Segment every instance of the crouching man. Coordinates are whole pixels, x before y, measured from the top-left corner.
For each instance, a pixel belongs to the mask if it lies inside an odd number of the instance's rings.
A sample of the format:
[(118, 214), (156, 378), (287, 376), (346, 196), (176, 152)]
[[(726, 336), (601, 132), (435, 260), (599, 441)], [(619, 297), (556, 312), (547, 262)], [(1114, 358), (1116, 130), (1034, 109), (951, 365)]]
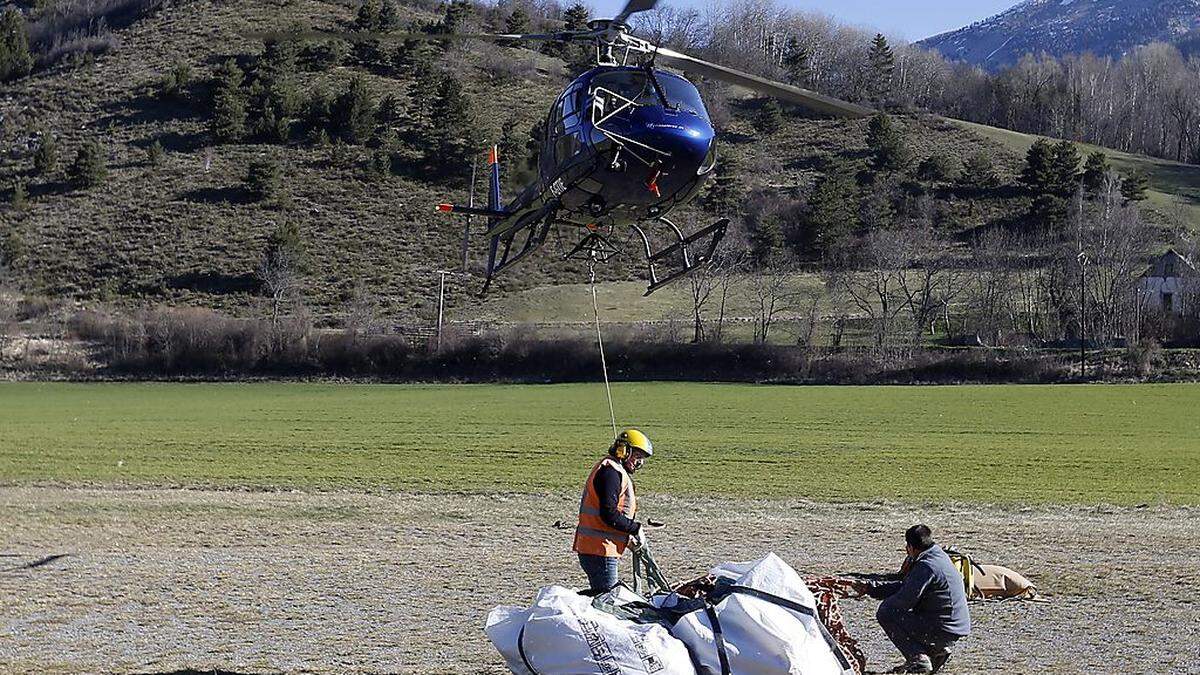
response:
[(969, 635), (971, 626), (963, 579), (942, 548), (934, 543), (929, 526), (918, 524), (905, 531), (906, 551), (909, 557), (906, 564), (907, 572), (900, 581), (857, 581), (852, 584), (856, 590), (882, 601), (875, 616), (889, 638), (907, 660), (890, 673), (933, 673), (941, 669), (950, 657), (952, 646), (960, 639)]

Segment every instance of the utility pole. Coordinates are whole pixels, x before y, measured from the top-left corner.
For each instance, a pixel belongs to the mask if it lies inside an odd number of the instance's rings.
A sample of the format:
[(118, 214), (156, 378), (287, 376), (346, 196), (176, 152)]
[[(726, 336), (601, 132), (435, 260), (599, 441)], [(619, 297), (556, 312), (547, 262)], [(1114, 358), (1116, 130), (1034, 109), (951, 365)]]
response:
[(436, 351), (440, 353), (442, 342), (443, 323), (444, 311), (445, 284), (446, 276), (453, 273), (445, 270), (435, 270), (440, 276), (437, 320), (436, 329)]
[(453, 270), (441, 269), (437, 269), (433, 272), (439, 275), (438, 307), (437, 316), (435, 346), (437, 351), (440, 352), (443, 340), (443, 332), (445, 321), (445, 304), (446, 282), (447, 277), (462, 276), (466, 276), (461, 273)]
[(1086, 377), (1086, 348), (1085, 335), (1086, 325), (1085, 321), (1086, 299), (1085, 293), (1086, 279), (1085, 272), (1087, 261), (1086, 253), (1081, 250), (1077, 258), (1079, 263), (1080, 273), (1080, 298), (1079, 321), (1080, 357), (1081, 377)]

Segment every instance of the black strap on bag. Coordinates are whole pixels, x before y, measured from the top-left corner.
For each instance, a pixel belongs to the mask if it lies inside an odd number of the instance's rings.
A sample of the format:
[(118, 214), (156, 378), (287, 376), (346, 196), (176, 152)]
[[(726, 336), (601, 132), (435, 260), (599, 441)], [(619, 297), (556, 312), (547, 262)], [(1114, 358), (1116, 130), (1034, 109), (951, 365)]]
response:
[(705, 612), (708, 617), (713, 631), (714, 641), (718, 654), (721, 675), (731, 675), (728, 660), (727, 650), (719, 620), (714, 606), (710, 604), (705, 606)]
[(807, 607), (796, 602), (755, 588), (733, 584), (718, 583), (717, 589), (710, 598), (713, 604), (707, 605), (706, 610), (713, 626), (714, 635), (722, 665), (722, 675), (729, 675), (728, 664), (723, 637), (719, 629), (719, 625), (714, 606), (735, 593), (750, 596), (805, 615), (814, 618), (823, 638), (837, 659), (843, 671), (852, 671), (853, 669), (835, 638), (828, 631), (815, 609)]
[(539, 675), (533, 667), (528, 658), (524, 650), (523, 641), (525, 633), (525, 626), (522, 626), (518, 636), (517, 645), (519, 654), (525, 667), (534, 675)]

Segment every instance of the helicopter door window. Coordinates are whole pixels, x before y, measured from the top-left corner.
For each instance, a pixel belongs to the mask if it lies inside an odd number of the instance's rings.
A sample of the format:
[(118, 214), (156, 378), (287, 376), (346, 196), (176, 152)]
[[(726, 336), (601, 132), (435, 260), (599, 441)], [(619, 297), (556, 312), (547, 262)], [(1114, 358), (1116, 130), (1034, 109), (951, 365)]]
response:
[(578, 151), (580, 146), (574, 134), (568, 133), (559, 138), (556, 144), (555, 151), (556, 162), (560, 163), (574, 156)]

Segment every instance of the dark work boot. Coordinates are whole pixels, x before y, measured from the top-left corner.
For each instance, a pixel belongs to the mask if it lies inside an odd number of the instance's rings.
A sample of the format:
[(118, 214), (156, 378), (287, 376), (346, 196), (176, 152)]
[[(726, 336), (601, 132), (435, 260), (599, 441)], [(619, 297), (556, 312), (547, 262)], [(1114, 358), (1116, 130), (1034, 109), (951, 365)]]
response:
[(948, 649), (934, 650), (929, 656), (932, 667), (932, 673), (938, 673), (948, 662), (952, 655), (951, 651)]
[(919, 654), (909, 659), (903, 664), (889, 671), (891, 673), (908, 673), (927, 674), (933, 672), (933, 666), (930, 657), (924, 654)]

